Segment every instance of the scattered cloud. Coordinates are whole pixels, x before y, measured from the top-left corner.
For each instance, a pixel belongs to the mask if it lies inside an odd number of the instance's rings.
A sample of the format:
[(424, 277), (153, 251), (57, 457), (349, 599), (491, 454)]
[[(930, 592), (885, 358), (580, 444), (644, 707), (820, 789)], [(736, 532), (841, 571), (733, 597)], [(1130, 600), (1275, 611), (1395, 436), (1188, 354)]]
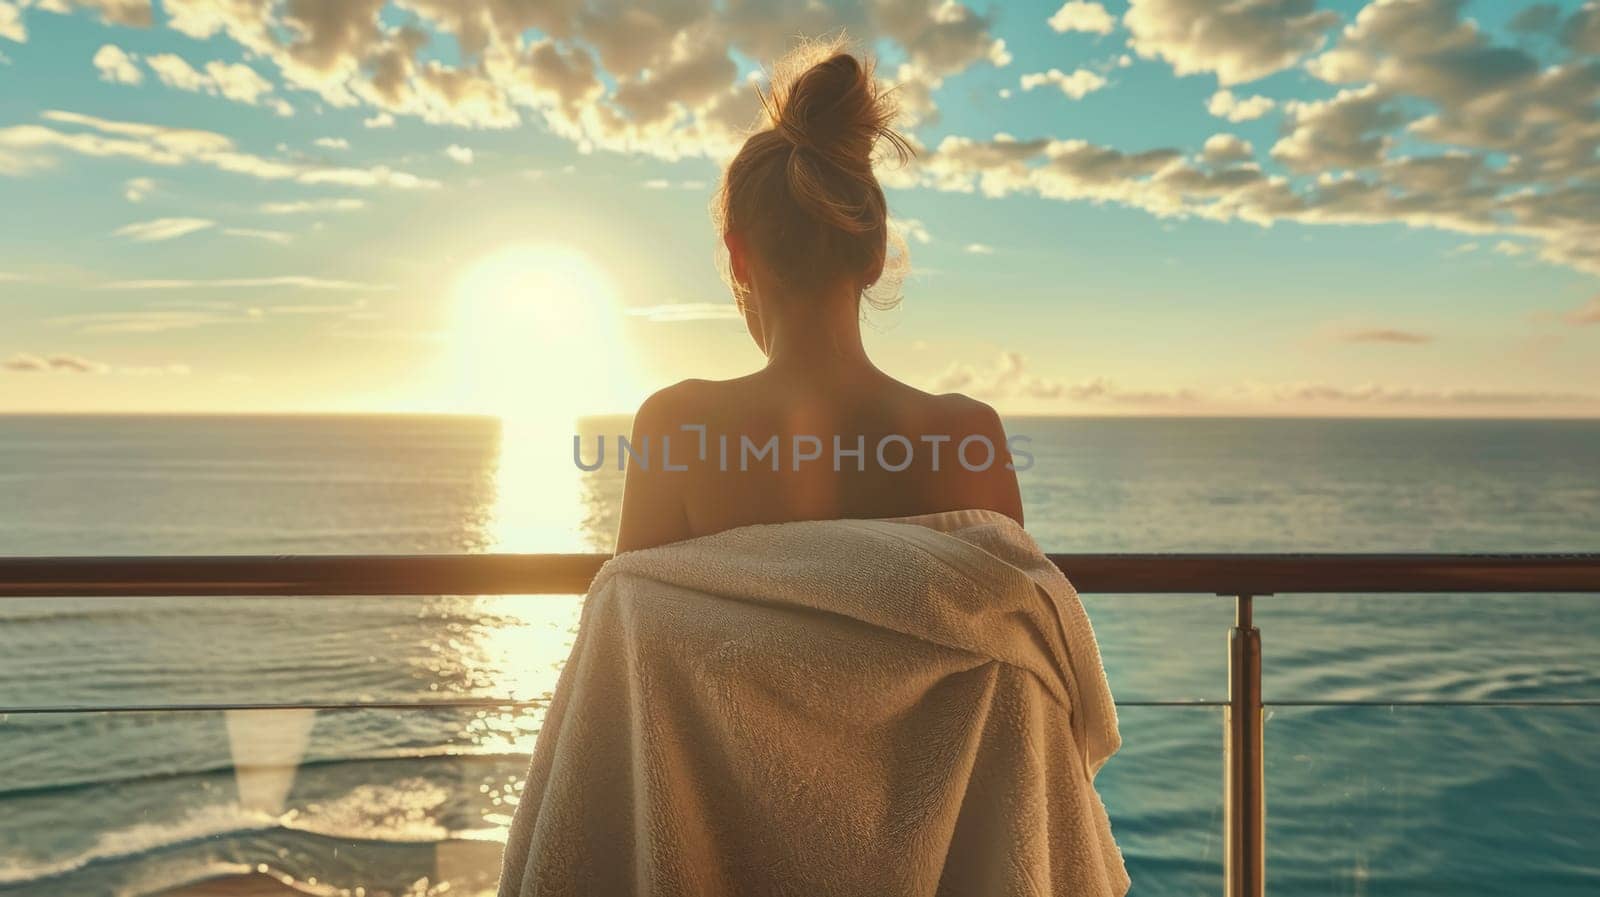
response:
[(991, 366), (977, 366), (966, 364), (953, 364), (935, 380), (932, 387), (935, 392), (963, 392), (981, 399), (1026, 398), (1060, 398), (1064, 388), (1059, 382), (1035, 376), (1027, 370), (1026, 359), (1019, 353), (1005, 350)]
[(1442, 408), (1468, 406), (1600, 405), (1600, 394), (1563, 391), (1423, 388), (1368, 384), (1351, 387), (1315, 382), (1271, 384), (1248, 383), (1230, 388), (1205, 391), (1188, 388), (1127, 389), (1102, 376), (1072, 383), (1032, 374), (1024, 356), (1014, 351), (1002, 351), (994, 362), (987, 365), (954, 364), (934, 380), (930, 388), (937, 392), (961, 392), (987, 401), (1036, 400), (1127, 405), (1192, 405), (1205, 402), (1294, 405), (1386, 405)]
[(177, 238), (212, 227), (216, 222), (207, 219), (179, 217), (153, 219), (149, 221), (128, 224), (112, 233), (116, 236), (122, 236), (138, 242), (164, 241)]
[(1507, 240), (1496, 241), (1491, 250), (1498, 254), (1511, 257), (1521, 256), (1525, 254), (1529, 251), (1529, 247), (1523, 244)]
[(64, 14), (71, 12), (74, 7), (97, 11), (103, 23), (139, 27), (150, 27), (153, 19), (150, 0), (34, 0), (35, 8), (45, 12)]
[(473, 163), (474, 159), (474, 152), (471, 148), (455, 144), (451, 144), (444, 151), (449, 158), (458, 163), (464, 165), (469, 165)]
[(161, 365), (130, 366), (117, 368), (105, 363), (70, 354), (42, 355), (23, 353), (12, 356), (0, 364), (0, 371), (27, 374), (114, 374), (136, 376), (163, 375), (185, 376), (191, 373), (190, 365), (176, 363)]
[[(739, 59), (778, 59), (801, 34), (826, 34), (846, 29), (855, 40), (904, 60), (899, 73), (908, 95), (972, 67), (1010, 65), (1012, 55), (992, 31), (992, 14), (956, 0), (874, 4), (769, 4), (733, 10), (713, 3), (666, 3), (629, 10), (627, 15), (598, 14), (588, 3), (459, 3), (452, 0), (417, 0), (403, 4), (404, 15), (397, 25), (393, 6), (380, 0), (328, 4), (259, 2), (255, 0), (171, 0), (162, 4), (164, 26), (196, 41), (231, 41), (266, 75), (282, 82), (282, 90), (312, 93), (328, 109), (360, 108), (369, 126), (385, 127), (404, 115), (430, 123), (481, 128), (513, 128), (531, 120), (587, 151), (597, 149), (650, 153), (665, 158), (726, 155), (760, 110)], [(151, 22), (150, 0), (73, 0), (95, 5), (108, 20)], [(160, 62), (169, 78), (191, 90), (222, 81), (210, 67)], [(1056, 20), (1104, 30), (1108, 16), (1094, 3), (1069, 3)], [(449, 41), (460, 55), (447, 62), (431, 49)], [(68, 0), (48, 0), (64, 11)]]
[(1131, 34), (1129, 45), (1140, 57), (1167, 60), (1177, 75), (1214, 73), (1223, 87), (1252, 81), (1289, 67), (1324, 45), (1328, 31), (1341, 21), (1334, 12), (1316, 9), (1316, 0), (1236, 0), (1220, 4), (1212, 0), (1131, 0), (1122, 22)]
[(966, 244), (963, 248), (963, 251), (970, 254), (985, 255), (990, 255), (994, 254), (995, 250), (992, 246), (981, 243), (974, 242)]
[(891, 219), (890, 226), (901, 234), (903, 239), (921, 244), (929, 244), (932, 240), (932, 234), (921, 219), (896, 217)]
[(393, 115), (387, 112), (381, 112), (363, 119), (363, 127), (370, 129), (392, 128), (395, 123), (395, 119)]
[(1106, 378), (1095, 378), (1075, 383), (1069, 383), (1035, 375), (1028, 368), (1026, 359), (1020, 352), (1002, 351), (994, 362), (988, 365), (953, 364), (932, 383), (934, 392), (961, 392), (983, 400), (1034, 399), (1145, 405), (1190, 402), (1198, 398), (1198, 394), (1190, 390), (1125, 390)]
[(688, 180), (672, 181), (667, 179), (655, 178), (642, 182), (642, 186), (647, 189), (658, 190), (673, 189), (696, 190), (706, 189), (708, 185), (705, 180)]
[[(1451, 0), (1374, 0), (1329, 46), (1306, 62), (1307, 72), (1340, 88), (1332, 98), (1285, 103), (1283, 133), (1268, 154), (1283, 172), (1248, 163), (1225, 167), (1191, 163), (1201, 155), (1170, 146), (1137, 151), (1049, 137), (1021, 140), (1001, 134), (987, 140), (951, 135), (921, 155), (895, 182), (999, 197), (1022, 192), (1058, 200), (1121, 204), (1165, 218), (1331, 225), (1400, 224), (1526, 244), (1530, 258), (1600, 275), (1600, 214), (1594, 184), (1600, 181), (1600, 126), (1593, 112), (1600, 99), (1600, 66), (1577, 59), (1542, 64), (1519, 47), (1497, 44)], [(1205, 0), (1134, 0), (1124, 20), (1142, 54), (1169, 56), (1180, 71), (1215, 71), (1224, 84), (1299, 58), (1327, 43), (1330, 20), (1307, 0), (1240, 0), (1221, 6)], [(1157, 12), (1172, 14), (1182, 33), (1144, 21)], [(1588, 18), (1567, 17), (1560, 31), (1587, 26)]]
[(1432, 336), (1421, 332), (1383, 328), (1353, 330), (1341, 335), (1341, 341), (1356, 343), (1417, 344), (1425, 344), (1434, 341)]
[(1386, 133), (1404, 121), (1402, 114), (1385, 94), (1370, 85), (1364, 88), (1343, 90), (1330, 100), (1286, 103), (1284, 129), (1287, 134), (1274, 145), (1271, 152), (1274, 159), (1297, 172), (1319, 174), (1337, 170), (1370, 168), (1379, 164), (1388, 153), (1394, 140)]
[(1110, 33), (1115, 28), (1115, 19), (1100, 3), (1081, 0), (1068, 0), (1047, 22), (1055, 32), (1086, 32), (1104, 35)]
[(25, 124), (0, 128), (0, 174), (20, 174), (52, 163), (52, 151), (64, 151), (97, 158), (124, 158), (167, 167), (198, 163), (226, 172), (270, 180), (290, 180), (304, 184), (329, 184), (354, 187), (413, 189), (438, 188), (439, 182), (381, 165), (363, 168), (314, 165), (293, 161), (271, 159), (239, 151), (229, 137), (210, 131), (103, 119), (68, 111), (50, 110), (41, 114), (52, 126)]
[(87, 313), (59, 316), (47, 319), (46, 323), (54, 326), (69, 327), (80, 333), (128, 333), (149, 334), (186, 330), (223, 323), (239, 323), (248, 322), (247, 316), (216, 311), (194, 310), (144, 309), (129, 311)]
[(27, 39), (27, 31), (22, 21), (19, 7), (13, 2), (0, 2), (0, 39), (4, 39), (19, 43), (25, 43)]
[(284, 288), (338, 290), (388, 290), (389, 286), (299, 275), (284, 275), (271, 277), (203, 279), (154, 279), (106, 282), (98, 286), (102, 289), (127, 290), (163, 290), (201, 288)]
[(330, 137), (321, 137), (315, 139), (313, 142), (316, 146), (332, 150), (347, 150), (351, 147), (348, 140), (344, 138)]
[(739, 309), (731, 302), (707, 302), (668, 304), (631, 308), (626, 311), (629, 316), (643, 318), (654, 323), (667, 323), (709, 320), (729, 320), (742, 318)]
[(1256, 390), (1272, 400), (1294, 403), (1399, 404), (1426, 406), (1493, 405), (1519, 405), (1593, 403), (1600, 398), (1591, 394), (1556, 391), (1540, 391), (1416, 388), (1374, 384), (1346, 387), (1321, 383), (1296, 383)]
[(1250, 142), (1231, 134), (1215, 134), (1206, 140), (1203, 146), (1202, 158), (1207, 162), (1216, 166), (1249, 161), (1254, 158), (1254, 149)]
[(354, 198), (323, 198), (288, 201), (266, 202), (257, 207), (262, 213), (277, 215), (354, 211), (364, 208), (366, 204), (365, 200)]
[(154, 192), (157, 183), (150, 177), (136, 177), (124, 181), (124, 198), (129, 202), (136, 203), (141, 202)]
[(215, 60), (205, 63), (202, 70), (197, 70), (181, 57), (170, 53), (147, 56), (145, 62), (164, 84), (180, 90), (218, 95), (229, 100), (249, 105), (268, 105), (281, 116), (293, 115), (292, 106), (280, 98), (272, 96), (274, 89), (272, 84), (252, 68), (241, 63), (227, 63)]
[(1239, 98), (1230, 90), (1222, 89), (1215, 92), (1210, 98), (1207, 104), (1207, 110), (1211, 115), (1234, 122), (1250, 121), (1261, 118), (1275, 107), (1276, 101), (1268, 97), (1258, 95)]
[(1567, 322), (1578, 325), (1593, 325), (1600, 324), (1600, 296), (1593, 297), (1583, 306), (1570, 312), (1566, 317)]
[(119, 47), (107, 43), (98, 50), (92, 59), (92, 63), (99, 72), (101, 80), (113, 83), (137, 85), (143, 81), (143, 72), (135, 63), (133, 58)]
[(3, 363), (3, 369), (10, 372), (23, 373), (50, 373), (95, 374), (105, 373), (111, 370), (110, 366), (75, 355), (66, 354), (48, 355), (37, 355), (24, 353), (12, 356)]
[(1025, 91), (1030, 91), (1038, 87), (1053, 85), (1059, 88), (1062, 93), (1075, 100), (1081, 99), (1088, 94), (1104, 87), (1108, 82), (1102, 75), (1087, 69), (1078, 69), (1069, 74), (1065, 73), (1058, 69), (1053, 68), (1045, 72), (1021, 75), (1020, 86)]
[(231, 236), (253, 239), (284, 245), (288, 244), (292, 238), (292, 234), (282, 231), (260, 229), (238, 228), (223, 228), (222, 233)]

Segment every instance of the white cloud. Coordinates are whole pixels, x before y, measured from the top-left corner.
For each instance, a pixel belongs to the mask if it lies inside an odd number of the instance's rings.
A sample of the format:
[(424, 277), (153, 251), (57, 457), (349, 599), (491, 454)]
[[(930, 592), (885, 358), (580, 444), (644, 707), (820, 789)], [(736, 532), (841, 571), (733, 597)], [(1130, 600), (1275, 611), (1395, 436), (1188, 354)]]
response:
[(667, 323), (708, 320), (727, 320), (738, 319), (743, 316), (732, 302), (700, 302), (690, 303), (666, 304), (642, 307), (628, 308), (627, 315), (634, 317), (640, 317), (654, 323)]
[(1205, 141), (1202, 154), (1205, 161), (1212, 164), (1226, 164), (1250, 161), (1255, 153), (1250, 142), (1231, 134), (1215, 134)]
[(1420, 332), (1391, 328), (1372, 328), (1346, 332), (1340, 336), (1341, 341), (1355, 343), (1408, 344), (1412, 345), (1429, 343), (1433, 341), (1432, 335)]
[[(1352, 387), (1316, 382), (1287, 383), (1272, 385), (1253, 383), (1209, 391), (1187, 388), (1128, 389), (1102, 376), (1071, 383), (1032, 374), (1024, 357), (1015, 351), (1003, 351), (994, 362), (986, 365), (954, 364), (936, 378), (929, 388), (936, 392), (959, 391), (983, 400), (1058, 400), (1065, 402), (1145, 406), (1221, 402), (1234, 407), (1240, 400), (1253, 404), (1303, 406), (1386, 406), (1441, 409), (1466, 406), (1480, 408), (1552, 405), (1592, 405), (1600, 402), (1600, 395), (1580, 392), (1406, 387), (1371, 383)], [(1394, 331), (1393, 335), (1426, 339), (1425, 335)], [(1596, 320), (1600, 322), (1600, 299), (1595, 300)], [(1409, 338), (1377, 341), (1406, 342), (1417, 341)]]
[(1328, 31), (1340, 22), (1337, 13), (1316, 9), (1316, 0), (1233, 0), (1224, 4), (1211, 0), (1132, 0), (1122, 22), (1130, 31), (1130, 45), (1141, 57), (1165, 59), (1179, 75), (1213, 72), (1223, 86), (1252, 81), (1288, 67), (1323, 45)]
[(0, 38), (23, 44), (27, 39), (27, 31), (22, 21), (19, 7), (14, 3), (0, 0)]
[[(744, 5), (733, 11), (713, 3), (638, 3), (624, 15), (599, 15), (585, 3), (459, 3), (454, 0), (414, 0), (403, 5), (409, 21), (395, 25), (386, 2), (274, 3), (252, 0), (165, 0), (165, 25), (195, 40), (231, 40), (256, 64), (272, 66), (283, 90), (309, 90), (331, 108), (363, 108), (370, 126), (385, 126), (403, 114), (431, 123), (511, 129), (531, 118), (585, 151), (600, 149), (648, 153), (670, 159), (693, 155), (720, 157), (735, 145), (760, 108), (737, 59), (778, 59), (793, 43), (795, 34), (832, 34), (844, 28), (861, 45), (883, 47), (919, 77), (916, 91), (975, 65), (1007, 66), (1012, 59), (1003, 41), (993, 36), (991, 16), (968, 5), (971, 0), (915, 0), (909, 3)], [(443, 62), (427, 48), (452, 39), (460, 51), (460, 62)], [(184, 83), (199, 82), (177, 71)]]
[(129, 290), (165, 290), (199, 288), (283, 288), (337, 290), (388, 290), (389, 286), (300, 275), (283, 275), (273, 277), (202, 279), (157, 279), (107, 282), (99, 285), (100, 289)]
[(292, 115), (293, 109), (283, 99), (270, 96), (274, 89), (273, 85), (252, 68), (241, 63), (227, 63), (215, 60), (206, 63), (203, 70), (197, 70), (181, 57), (170, 53), (147, 56), (145, 62), (163, 83), (174, 88), (191, 92), (203, 92), (248, 105), (259, 105), (266, 101), (279, 115)]
[(1264, 390), (1266, 397), (1279, 402), (1321, 404), (1372, 404), (1434, 406), (1493, 406), (1587, 403), (1596, 401), (1595, 395), (1572, 392), (1401, 387), (1372, 383), (1349, 387), (1314, 382), (1285, 384)]
[(99, 48), (92, 59), (92, 63), (99, 72), (101, 80), (113, 83), (136, 85), (142, 82), (144, 75), (132, 57), (120, 48), (112, 44), (105, 44)]
[(170, 87), (191, 92), (197, 92), (208, 89), (211, 85), (206, 76), (194, 68), (184, 59), (174, 54), (167, 53), (148, 56), (146, 63), (162, 83)]
[(1047, 21), (1051, 28), (1058, 32), (1087, 32), (1101, 35), (1110, 33), (1115, 28), (1115, 20), (1100, 3), (1081, 0), (1069, 0)]
[(1103, 76), (1087, 69), (1077, 69), (1069, 75), (1058, 69), (1052, 68), (1046, 72), (1021, 75), (1020, 86), (1025, 91), (1030, 91), (1038, 87), (1053, 85), (1074, 100), (1080, 99), (1088, 94), (1104, 87), (1108, 82)]
[(74, 7), (99, 11), (102, 22), (139, 27), (149, 27), (153, 19), (150, 0), (33, 0), (36, 9), (57, 14), (70, 13)]
[(290, 242), (292, 238), (292, 234), (282, 231), (259, 229), (237, 228), (224, 228), (222, 232), (226, 235), (254, 239), (284, 245)]
[(177, 217), (170, 217), (129, 224), (113, 232), (115, 236), (121, 236), (140, 242), (163, 241), (173, 239), (212, 227), (216, 223), (208, 219)]
[(1187, 402), (1197, 399), (1199, 395), (1191, 390), (1126, 390), (1104, 378), (1095, 378), (1075, 383), (1069, 383), (1036, 375), (1030, 371), (1025, 357), (1016, 351), (1002, 351), (991, 365), (954, 364), (936, 378), (931, 387), (934, 392), (960, 392), (985, 400), (1027, 399), (1148, 405)]
[(101, 312), (64, 315), (48, 319), (46, 323), (53, 326), (68, 327), (80, 333), (163, 333), (228, 323), (249, 323), (248, 317), (216, 310), (141, 309), (132, 311)]
[(0, 366), (6, 371), (17, 373), (49, 373), (94, 374), (108, 373), (111, 369), (109, 365), (71, 354), (39, 355), (24, 353), (12, 356)]
[(0, 174), (20, 174), (52, 163), (51, 150), (61, 150), (94, 157), (127, 158), (165, 167), (197, 162), (227, 172), (272, 180), (292, 180), (305, 184), (339, 184), (348, 186), (414, 189), (439, 187), (439, 182), (380, 165), (367, 168), (346, 168), (270, 159), (238, 151), (230, 138), (214, 132), (111, 120), (51, 109), (41, 116), (54, 124), (88, 129), (72, 131), (30, 124), (0, 128)]
[(1527, 245), (1507, 240), (1496, 241), (1492, 249), (1496, 254), (1513, 257), (1525, 255), (1530, 249)]
[(353, 198), (337, 198), (333, 199), (314, 199), (262, 203), (258, 209), (263, 213), (276, 215), (354, 211), (364, 208), (367, 204), (364, 200)]
[(890, 221), (890, 226), (899, 232), (904, 240), (927, 244), (933, 240), (930, 231), (922, 220), (913, 218), (894, 217)]
[(1379, 164), (1392, 142), (1386, 133), (1404, 121), (1388, 96), (1371, 85), (1359, 90), (1342, 90), (1334, 99), (1310, 102), (1294, 101), (1285, 105), (1285, 126), (1287, 134), (1272, 147), (1272, 157), (1292, 169), (1301, 172), (1320, 173), (1332, 170), (1365, 168)]
[(664, 178), (653, 178), (642, 182), (642, 186), (647, 189), (658, 190), (672, 189), (697, 190), (705, 189), (708, 185), (706, 181), (689, 179), (675, 182)]
[(127, 201), (137, 203), (142, 201), (155, 191), (156, 183), (151, 177), (136, 177), (124, 181), (124, 196)]
[(1276, 101), (1268, 97), (1258, 95), (1241, 98), (1235, 96), (1231, 90), (1222, 89), (1215, 92), (1209, 100), (1207, 106), (1208, 111), (1211, 115), (1235, 122), (1254, 120), (1262, 117), (1276, 105)]
[(370, 129), (391, 128), (395, 125), (395, 119), (392, 114), (385, 112), (381, 112), (363, 119), (363, 127)]
[(974, 242), (966, 244), (962, 250), (970, 254), (986, 255), (990, 255), (994, 254), (995, 250), (992, 246), (981, 243)]
[(188, 364), (176, 363), (115, 368), (111, 365), (72, 354), (42, 355), (22, 352), (0, 363), (0, 372), (27, 374), (113, 374), (135, 376), (162, 375), (182, 376), (190, 374), (192, 370)]
[(469, 165), (473, 163), (474, 159), (474, 152), (471, 148), (455, 144), (452, 144), (445, 149), (445, 154), (451, 159), (462, 165)]
[(328, 137), (315, 138), (313, 142), (315, 146), (333, 150), (347, 150), (351, 147), (348, 140), (344, 138)]
[(261, 98), (273, 90), (273, 85), (253, 69), (243, 64), (211, 61), (206, 63), (205, 71), (216, 91), (227, 99), (251, 105), (259, 103)]
[(1567, 314), (1566, 320), (1572, 324), (1583, 325), (1591, 325), (1600, 324), (1600, 296), (1596, 296), (1583, 306)]

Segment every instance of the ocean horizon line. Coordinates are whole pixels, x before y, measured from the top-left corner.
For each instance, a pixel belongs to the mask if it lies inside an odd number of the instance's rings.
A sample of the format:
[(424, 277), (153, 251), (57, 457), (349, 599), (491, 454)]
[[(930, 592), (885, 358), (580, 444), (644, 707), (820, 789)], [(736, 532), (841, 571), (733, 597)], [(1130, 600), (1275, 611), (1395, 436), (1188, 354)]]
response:
[[(403, 410), (170, 410), (107, 411), (91, 410), (0, 410), (0, 419), (313, 419), (348, 418), (399, 419), (527, 420), (525, 416), (463, 411)], [(1017, 420), (1111, 420), (1290, 421), (1553, 421), (1600, 422), (1600, 411), (1586, 414), (1433, 414), (1399, 413), (1388, 414), (1286, 413), (1249, 414), (1237, 413), (1085, 413), (1011, 412), (1000, 410), (1001, 418)], [(612, 418), (632, 418), (632, 411), (608, 411), (580, 415), (574, 420), (591, 421)]]

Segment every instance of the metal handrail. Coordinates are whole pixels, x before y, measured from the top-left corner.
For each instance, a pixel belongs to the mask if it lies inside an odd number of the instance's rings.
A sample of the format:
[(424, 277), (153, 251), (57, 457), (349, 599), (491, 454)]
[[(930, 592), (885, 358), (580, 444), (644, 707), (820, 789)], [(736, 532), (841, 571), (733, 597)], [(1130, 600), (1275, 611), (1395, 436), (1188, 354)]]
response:
[[(1229, 897), (1263, 897), (1265, 876), (1265, 796), (1261, 635), (1253, 620), (1255, 598), (1286, 593), (1600, 593), (1600, 554), (1450, 555), (1362, 554), (1252, 554), (1248, 555), (1054, 554), (1049, 556), (1083, 593), (1234, 595), (1236, 618), (1229, 634), (1229, 671), (1224, 730), (1225, 892)], [(110, 597), (203, 596), (387, 596), (443, 594), (574, 594), (583, 592), (608, 557), (596, 554), (544, 555), (0, 558), (0, 598), (89, 596)], [(233, 705), (221, 709), (345, 708), (532, 707), (539, 702), (467, 698), (452, 701)], [(64, 713), (120, 709), (61, 707), (15, 708), (17, 712)], [(151, 711), (213, 708), (149, 705)], [(1214, 707), (1217, 702), (1143, 702)], [(1595, 706), (1596, 702), (1547, 702), (1560, 706)]]
[[(471, 594), (582, 594), (608, 556), (599, 554), (344, 556), (102, 557), (0, 557), (0, 597), (107, 596), (292, 596)], [(1288, 593), (1535, 593), (1600, 591), (1600, 554), (1050, 554), (1082, 593), (1266, 595)]]

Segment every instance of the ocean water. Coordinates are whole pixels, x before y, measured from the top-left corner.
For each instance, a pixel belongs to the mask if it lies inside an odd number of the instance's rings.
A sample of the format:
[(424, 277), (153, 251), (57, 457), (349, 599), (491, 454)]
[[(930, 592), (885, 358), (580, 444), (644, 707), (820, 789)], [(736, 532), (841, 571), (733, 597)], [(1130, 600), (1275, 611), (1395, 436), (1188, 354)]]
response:
[[(478, 894), (493, 888), (500, 846), (539, 723), (537, 701), (551, 690), (578, 620), (576, 597), (438, 596), (410, 598), (0, 599), (0, 807), (0, 894), (59, 896), (231, 893)], [(1588, 895), (1600, 893), (1600, 706), (1514, 706), (1525, 701), (1600, 701), (1600, 596), (1441, 596), (1293, 596), (1260, 599), (1268, 718), (1268, 889), (1275, 895)], [(570, 438), (474, 418), (0, 417), (0, 555), (458, 552), (608, 549), (622, 483), (615, 470), (579, 475), (565, 459)], [(1600, 551), (1600, 422), (1067, 419), (1018, 418), (1008, 428), (1031, 439), (1036, 465), (1021, 477), (1030, 530), (1049, 551)], [(1087, 598), (1121, 710), (1125, 746), (1099, 779), (1139, 895), (1215, 895), (1221, 888), (1221, 711), (1149, 703), (1222, 698), (1231, 601), (1210, 596), (1092, 596)], [(528, 709), (359, 709), (29, 713), (27, 709), (166, 704), (409, 702), (496, 697), (534, 702)], [(1414, 706), (1417, 701), (1474, 701), (1508, 706)], [(1376, 702), (1359, 708), (1303, 706), (1321, 700)], [(615, 435), (626, 422), (602, 419), (585, 428)]]

